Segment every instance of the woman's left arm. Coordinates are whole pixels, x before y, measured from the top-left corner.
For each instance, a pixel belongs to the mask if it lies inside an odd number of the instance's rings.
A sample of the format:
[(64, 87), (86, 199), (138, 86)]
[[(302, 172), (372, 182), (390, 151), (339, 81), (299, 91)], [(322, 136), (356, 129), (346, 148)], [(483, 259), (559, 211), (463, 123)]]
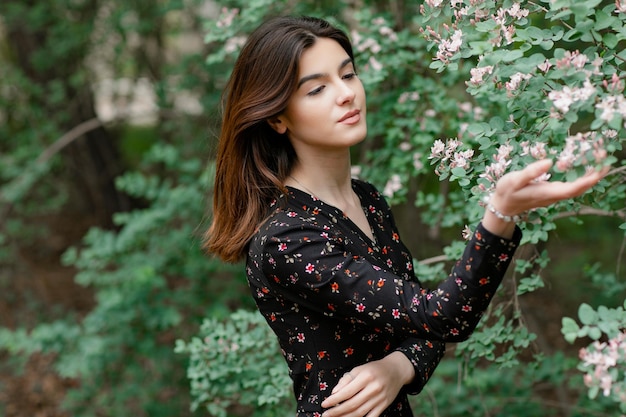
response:
[(321, 404), (326, 408), (333, 407), (324, 413), (324, 417), (347, 417), (360, 416), (377, 417), (391, 404), (403, 388), (410, 394), (416, 394), (421, 391), (432, 375), (435, 369), (445, 354), (445, 343), (412, 338), (407, 340), (393, 352), (381, 360), (375, 361), (356, 367), (342, 377), (327, 399)]
[(370, 417), (379, 417), (397, 396), (403, 387), (413, 381), (415, 376), (415, 371), (411, 362), (405, 354), (399, 351), (394, 351), (380, 360), (372, 361), (356, 367), (342, 377), (332, 391), (331, 395), (322, 402), (322, 406), (329, 409), (323, 413), (323, 417), (361, 417), (366, 415)]

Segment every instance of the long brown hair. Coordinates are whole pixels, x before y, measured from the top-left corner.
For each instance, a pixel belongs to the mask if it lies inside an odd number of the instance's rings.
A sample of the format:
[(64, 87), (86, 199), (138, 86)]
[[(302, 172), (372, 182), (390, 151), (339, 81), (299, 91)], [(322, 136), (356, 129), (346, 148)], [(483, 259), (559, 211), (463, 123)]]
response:
[(243, 258), (249, 241), (259, 225), (268, 214), (270, 202), (284, 192), (284, 182), (296, 159), (296, 154), (286, 134), (279, 134), (269, 125), (268, 120), (279, 115), (284, 111), (297, 83), (301, 53), (313, 45), (317, 38), (328, 38), (336, 40), (353, 60), (352, 45), (346, 34), (323, 19), (308, 17), (278, 17), (265, 22), (252, 33), (241, 50), (223, 96), (224, 112), (216, 159), (216, 172), (213, 201), (212, 223), (205, 235), (204, 248), (227, 262), (235, 262)]

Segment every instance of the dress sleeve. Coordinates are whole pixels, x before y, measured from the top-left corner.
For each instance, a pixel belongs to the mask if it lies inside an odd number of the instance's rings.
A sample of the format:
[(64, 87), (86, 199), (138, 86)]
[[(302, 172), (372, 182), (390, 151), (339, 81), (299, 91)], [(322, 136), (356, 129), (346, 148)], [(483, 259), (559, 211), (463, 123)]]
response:
[(409, 360), (414, 367), (415, 375), (413, 381), (403, 387), (407, 394), (415, 395), (420, 393), (433, 374), (435, 370), (445, 353), (445, 343), (438, 341), (431, 341), (423, 339), (417, 339), (411, 338), (402, 343), (396, 350), (402, 352)]
[(448, 342), (465, 341), (472, 333), (502, 280), (521, 237), (521, 231), (517, 227), (513, 239), (509, 240), (493, 235), (480, 224), (465, 249), (463, 256), (455, 265), (449, 277), (433, 290), (423, 289), (418, 281), (405, 280), (363, 259), (348, 252), (341, 236), (332, 236), (324, 228), (313, 223), (296, 222), (292, 228), (283, 223), (274, 230), (270, 227), (262, 242), (263, 249), (262, 268), (269, 285), (284, 297), (326, 315), (341, 318), (372, 327), (376, 331), (388, 332), (404, 339), (415, 338)]

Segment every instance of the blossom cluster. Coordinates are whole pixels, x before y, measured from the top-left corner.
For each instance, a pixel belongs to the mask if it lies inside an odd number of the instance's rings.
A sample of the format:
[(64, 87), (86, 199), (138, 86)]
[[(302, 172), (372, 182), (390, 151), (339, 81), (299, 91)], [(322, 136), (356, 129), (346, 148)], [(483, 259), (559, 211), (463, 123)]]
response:
[(612, 396), (620, 403), (626, 403), (626, 332), (621, 332), (615, 337), (610, 339), (606, 342), (595, 342), (587, 348), (580, 349), (579, 356), (582, 361), (581, 367), (586, 371), (584, 378), (584, 382), (587, 387), (601, 390), (605, 397)]
[(239, 14), (240, 10), (238, 8), (234, 8), (230, 9), (226, 7), (221, 8), (221, 13), (216, 25), (219, 28), (223, 28), (230, 27), (235, 19)]
[(533, 142), (525, 141), (520, 143), (522, 150), (520, 156), (529, 156), (538, 160), (553, 156), (556, 156), (556, 168), (561, 171), (565, 172), (570, 170), (577, 166), (584, 166), (588, 169), (592, 169), (593, 165), (601, 165), (607, 157), (606, 143), (617, 138), (617, 131), (611, 129), (607, 129), (600, 134), (594, 131), (580, 132), (565, 138), (565, 144), (561, 150), (553, 149), (549, 148), (547, 144), (543, 142)]
[(508, 143), (499, 146), (497, 153), (493, 156), (493, 160), (491, 164), (486, 166), (484, 172), (478, 177), (485, 179), (489, 185), (481, 184), (479, 185), (479, 189), (484, 192), (492, 192), (495, 188), (496, 183), (506, 172), (508, 168), (512, 163), (511, 154), (514, 148)]
[(498, 35), (491, 39), (491, 43), (497, 46), (500, 46), (504, 37), (507, 45), (513, 43), (513, 36), (515, 33), (515, 26), (509, 22), (509, 18), (513, 18), (515, 20), (520, 20), (528, 16), (529, 12), (527, 9), (522, 9), (519, 3), (515, 3), (509, 8), (500, 8), (492, 17), (494, 21), (498, 24), (500, 30)]
[(465, 169), (469, 169), (471, 160), (474, 155), (474, 149), (461, 149), (462, 142), (456, 139), (448, 139), (445, 143), (441, 140), (437, 139), (431, 148), (431, 153), (428, 159), (434, 159), (440, 161), (440, 168), (447, 167), (449, 170), (458, 167)]
[[(522, 8), (519, 3), (514, 3), (508, 8), (499, 8), (494, 14), (490, 14), (488, 9), (479, 7), (484, 3), (484, 0), (474, 0), (470, 1), (470, 6), (465, 6), (462, 0), (451, 0), (450, 5), (454, 12), (456, 20), (467, 18), (471, 24), (490, 18), (494, 21), (499, 29), (496, 35), (489, 41), (493, 46), (500, 46), (503, 42), (503, 38), (507, 45), (512, 43), (515, 32), (515, 27), (514, 23), (525, 18), (529, 15), (529, 10)], [(464, 34), (462, 30), (458, 28), (456, 24), (449, 25), (444, 23), (443, 29), (452, 35), (448, 38), (441, 36), (440, 33), (429, 26), (423, 32), (429, 40), (431, 40), (438, 45), (438, 50), (434, 59), (447, 63), (460, 50)], [(426, 0), (426, 5), (420, 6), (420, 11), (423, 15), (427, 14), (426, 6), (430, 8), (435, 9), (443, 6), (443, 0)], [(473, 11), (473, 15), (469, 17), (470, 11)]]
[[(562, 114), (569, 112), (571, 105), (577, 102), (585, 101), (594, 95), (596, 89), (587, 78), (584, 83), (583, 87), (573, 87), (565, 86), (560, 90), (554, 90), (548, 93), (548, 97), (555, 109)], [(559, 113), (553, 113), (552, 117), (559, 117)]]
[(392, 198), (396, 192), (402, 189), (403, 187), (402, 181), (400, 175), (396, 174), (393, 174), (386, 184), (383, 191), (383, 195), (388, 198)]
[[(360, 53), (369, 52), (368, 66), (375, 71), (381, 71), (383, 68), (383, 64), (375, 57), (381, 52), (382, 48), (376, 37), (363, 37), (360, 32), (356, 30), (352, 30), (350, 34), (352, 42), (356, 51)], [(388, 25), (384, 18), (379, 17), (372, 20), (372, 26), (377, 29), (378, 35), (388, 39), (392, 42), (396, 42), (398, 39), (397, 33)]]

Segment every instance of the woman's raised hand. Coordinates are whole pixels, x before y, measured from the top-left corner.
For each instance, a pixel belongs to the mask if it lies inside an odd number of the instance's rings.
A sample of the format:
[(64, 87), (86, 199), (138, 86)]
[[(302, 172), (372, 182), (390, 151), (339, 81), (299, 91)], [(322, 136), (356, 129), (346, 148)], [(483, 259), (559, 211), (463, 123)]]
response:
[(491, 210), (486, 210), (483, 220), (483, 226), (492, 233), (508, 238), (512, 236), (514, 228), (513, 224), (502, 220), (501, 215), (512, 216), (521, 214), (531, 209), (548, 206), (562, 200), (573, 198), (582, 195), (596, 184), (608, 171), (608, 167), (598, 171), (591, 171), (571, 182), (551, 181), (542, 180), (541, 177), (548, 172), (552, 165), (552, 161), (547, 159), (534, 162), (521, 170), (508, 173), (497, 181), (495, 191), (489, 200), (490, 206), (499, 214), (494, 214)]

